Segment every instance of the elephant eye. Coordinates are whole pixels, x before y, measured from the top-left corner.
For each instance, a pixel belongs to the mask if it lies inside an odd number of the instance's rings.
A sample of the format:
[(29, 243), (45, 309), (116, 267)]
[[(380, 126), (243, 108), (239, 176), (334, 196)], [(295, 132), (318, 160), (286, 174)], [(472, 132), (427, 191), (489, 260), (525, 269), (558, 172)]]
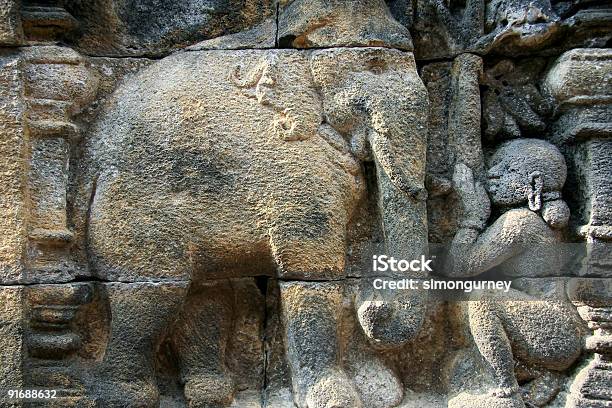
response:
[(386, 62), (378, 58), (374, 58), (368, 61), (367, 62), (367, 66), (369, 71), (377, 75), (381, 74), (383, 72), (387, 69), (387, 65)]

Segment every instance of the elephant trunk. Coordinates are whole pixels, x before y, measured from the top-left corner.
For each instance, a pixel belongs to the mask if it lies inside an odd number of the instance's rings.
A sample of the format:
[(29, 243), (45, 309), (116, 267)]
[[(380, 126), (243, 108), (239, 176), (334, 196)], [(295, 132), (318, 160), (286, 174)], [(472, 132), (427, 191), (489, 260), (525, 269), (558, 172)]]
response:
[(414, 200), (421, 201), (425, 199), (427, 195), (424, 184), (427, 141), (427, 129), (428, 99), (426, 90), (417, 76), (414, 81), (386, 81), (384, 90), (372, 90), (368, 110), (370, 122), (370, 131), (368, 135), (368, 139), (376, 166), (383, 171), (394, 186)]
[[(399, 259), (414, 259), (427, 253), (427, 221), (425, 199), (427, 194), (424, 187), (428, 120), (428, 93), (418, 74), (413, 54), (384, 48), (363, 48), (325, 50), (314, 52), (311, 61), (311, 70), (315, 84), (322, 92), (325, 121), (343, 136), (353, 138), (352, 146), (356, 156), (367, 159), (371, 156), (376, 165), (379, 193), (379, 203), (386, 254)], [(391, 300), (378, 300), (374, 293), (360, 295), (356, 305), (359, 320), (364, 332), (374, 345), (382, 347), (397, 347), (415, 336), (422, 324), (427, 294), (411, 290), (409, 294), (394, 294)], [(423, 279), (425, 272), (410, 277)]]
[(424, 319), (427, 297), (423, 291), (414, 290), (395, 294), (393, 299), (387, 300), (375, 300), (357, 301), (357, 316), (364, 333), (373, 346), (380, 349), (387, 349), (401, 347), (416, 336), (421, 328)]

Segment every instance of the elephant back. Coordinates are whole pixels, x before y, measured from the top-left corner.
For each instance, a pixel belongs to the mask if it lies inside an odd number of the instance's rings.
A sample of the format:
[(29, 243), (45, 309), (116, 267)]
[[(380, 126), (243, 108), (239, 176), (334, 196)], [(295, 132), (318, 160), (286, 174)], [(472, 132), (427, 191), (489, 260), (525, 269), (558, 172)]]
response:
[(87, 136), (85, 148), (86, 165), (97, 181), (91, 211), (90, 244), (95, 248), (108, 247), (111, 235), (118, 241), (130, 241), (135, 249), (151, 243), (150, 251), (168, 253), (167, 247), (174, 248), (175, 254), (167, 258), (193, 258), (189, 248), (206, 246), (209, 252), (265, 247), (270, 240), (270, 230), (281, 225), (285, 235), (293, 233), (304, 236), (282, 239), (317, 239), (331, 231), (344, 230), (361, 193), (362, 177), (359, 165), (343, 145), (344, 139), (331, 141), (321, 129), (323, 118), (322, 101), (311, 77), (308, 55), (299, 51), (281, 50), (219, 51), (184, 52), (159, 61), (123, 83), (108, 101), (100, 118)]

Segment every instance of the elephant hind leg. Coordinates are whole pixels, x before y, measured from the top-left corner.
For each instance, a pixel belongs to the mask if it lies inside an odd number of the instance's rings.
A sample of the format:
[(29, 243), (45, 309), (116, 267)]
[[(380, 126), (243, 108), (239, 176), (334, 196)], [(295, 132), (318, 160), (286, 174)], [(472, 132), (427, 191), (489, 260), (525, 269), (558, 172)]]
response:
[(154, 353), (159, 342), (174, 319), (182, 304), (184, 296), (187, 290), (188, 282), (168, 283), (155, 283), (140, 282), (136, 283), (108, 283), (103, 286), (109, 301), (111, 317), (110, 339), (102, 362), (92, 373), (90, 384), (93, 394), (108, 408), (132, 406), (137, 407), (157, 407), (159, 395), (157, 389), (154, 371)]
[(189, 407), (216, 407), (229, 406), (232, 402), (235, 389), (233, 381), (226, 367), (225, 361), (228, 338), (232, 328), (233, 301), (234, 293), (230, 283), (227, 279), (203, 284), (192, 288), (189, 294), (172, 339), (178, 355), (181, 373), (181, 378), (185, 388), (185, 396)]

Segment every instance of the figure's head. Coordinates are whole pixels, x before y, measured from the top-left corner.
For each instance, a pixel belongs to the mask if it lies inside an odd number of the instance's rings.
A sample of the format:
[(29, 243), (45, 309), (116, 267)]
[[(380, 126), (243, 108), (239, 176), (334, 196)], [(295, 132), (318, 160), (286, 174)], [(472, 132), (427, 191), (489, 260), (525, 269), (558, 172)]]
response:
[(494, 152), (489, 161), (487, 189), (494, 204), (503, 207), (522, 205), (527, 202), (532, 210), (539, 210), (542, 202), (542, 194), (560, 192), (566, 179), (567, 170), (564, 157), (555, 146), (545, 141), (537, 139), (516, 139), (504, 143)]

